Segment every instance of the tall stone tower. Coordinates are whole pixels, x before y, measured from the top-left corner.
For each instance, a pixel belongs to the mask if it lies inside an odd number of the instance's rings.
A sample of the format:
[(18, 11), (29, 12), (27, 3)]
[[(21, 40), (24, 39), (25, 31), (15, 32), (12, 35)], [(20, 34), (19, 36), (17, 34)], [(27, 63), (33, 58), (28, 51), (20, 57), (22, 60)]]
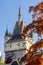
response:
[(12, 34), (8, 32), (8, 28), (6, 31), (5, 36), (4, 48), (5, 54), (5, 61), (6, 65), (8, 64), (9, 65), (16, 65), (17, 64), (18, 65), (19, 63), (20, 58), (24, 56), (25, 53), (27, 53), (30, 47), (34, 42), (33, 41), (33, 37), (30, 36), (32, 35), (26, 36), (24, 39), (24, 36), (22, 34), (25, 27), (24, 23), (22, 19), (21, 8), (19, 8), (18, 21), (16, 23)]

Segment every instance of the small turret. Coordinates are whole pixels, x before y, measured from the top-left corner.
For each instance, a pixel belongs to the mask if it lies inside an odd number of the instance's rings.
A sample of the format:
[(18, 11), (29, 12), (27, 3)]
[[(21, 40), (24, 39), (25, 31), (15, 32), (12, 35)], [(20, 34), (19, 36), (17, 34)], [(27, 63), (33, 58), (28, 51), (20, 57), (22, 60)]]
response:
[(5, 43), (11, 38), (12, 34), (8, 32), (8, 28), (6, 28), (5, 37), (4, 36), (5, 40)]
[(5, 34), (6, 37), (8, 34), (8, 29), (7, 27)]

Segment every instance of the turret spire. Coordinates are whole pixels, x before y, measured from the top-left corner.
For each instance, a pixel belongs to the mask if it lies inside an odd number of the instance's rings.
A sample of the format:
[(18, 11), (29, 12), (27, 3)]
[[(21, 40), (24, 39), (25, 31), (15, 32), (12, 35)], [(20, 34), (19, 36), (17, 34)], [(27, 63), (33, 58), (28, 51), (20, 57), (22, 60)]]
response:
[(6, 28), (5, 36), (8, 35), (8, 28)]
[(21, 7), (19, 7), (19, 12), (18, 17), (18, 21), (21, 21)]

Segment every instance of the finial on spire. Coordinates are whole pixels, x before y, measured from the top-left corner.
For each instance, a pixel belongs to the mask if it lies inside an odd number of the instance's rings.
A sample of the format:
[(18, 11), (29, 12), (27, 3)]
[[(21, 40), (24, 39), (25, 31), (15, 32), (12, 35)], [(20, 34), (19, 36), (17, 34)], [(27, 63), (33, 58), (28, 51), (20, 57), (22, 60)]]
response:
[(18, 20), (21, 21), (21, 7), (19, 7), (19, 9)]

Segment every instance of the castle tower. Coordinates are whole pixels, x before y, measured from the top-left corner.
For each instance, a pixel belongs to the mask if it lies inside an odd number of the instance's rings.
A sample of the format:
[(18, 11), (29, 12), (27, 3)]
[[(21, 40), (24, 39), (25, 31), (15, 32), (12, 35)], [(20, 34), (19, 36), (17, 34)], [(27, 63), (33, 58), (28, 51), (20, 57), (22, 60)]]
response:
[[(15, 25), (13, 32), (11, 36), (7, 41), (7, 42), (4, 43), (4, 47), (5, 55), (5, 61), (6, 65), (14, 65), (12, 64), (16, 65), (17, 64), (18, 65), (19, 63), (20, 58), (24, 56), (25, 53), (27, 53), (30, 47), (34, 42), (33, 43), (33, 39), (30, 35), (25, 37), (25, 40), (24, 37), (22, 35), (23, 31), (25, 27), (24, 23), (22, 19), (21, 12), (21, 8), (19, 8), (18, 20)], [(5, 39), (5, 41), (6, 41), (6, 40)]]

